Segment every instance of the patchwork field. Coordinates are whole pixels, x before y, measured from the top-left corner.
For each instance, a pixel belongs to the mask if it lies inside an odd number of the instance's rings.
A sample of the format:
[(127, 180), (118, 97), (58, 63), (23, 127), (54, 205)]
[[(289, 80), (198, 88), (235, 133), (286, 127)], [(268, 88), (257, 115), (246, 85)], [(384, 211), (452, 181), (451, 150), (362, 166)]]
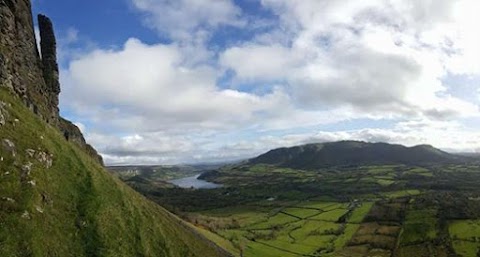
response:
[(453, 221), (449, 224), (449, 231), (451, 238), (453, 242), (453, 247), (458, 254), (465, 257), (476, 257), (480, 250), (480, 220), (459, 220)]
[[(259, 207), (245, 208), (224, 208), (200, 213), (204, 220), (208, 217), (214, 217), (218, 219), (240, 221), (234, 226), (225, 226), (212, 230), (218, 235), (237, 247), (237, 254), (241, 253), (245, 256), (263, 256), (267, 257), (290, 256), (322, 256), (326, 254), (331, 254), (343, 248), (349, 241), (360, 225), (359, 224), (372, 206), (370, 202), (352, 204), (348, 203), (307, 201), (292, 205), (265, 207), (261, 209), (265, 212), (259, 214)], [(216, 227), (211, 223), (209, 228)]]
[(166, 189), (144, 192), (147, 196), (172, 210), (189, 222), (201, 233), (238, 257), (288, 257), (292, 256), (331, 257), (428, 257), (432, 256), (445, 257), (452, 256), (477, 257), (480, 251), (480, 190), (477, 185), (480, 180), (480, 170), (475, 166), (448, 165), (427, 167), (394, 165), (327, 168), (323, 170), (297, 170), (260, 164), (248, 166), (234, 166), (203, 175), (204, 179), (225, 185), (221, 188), (208, 190)]

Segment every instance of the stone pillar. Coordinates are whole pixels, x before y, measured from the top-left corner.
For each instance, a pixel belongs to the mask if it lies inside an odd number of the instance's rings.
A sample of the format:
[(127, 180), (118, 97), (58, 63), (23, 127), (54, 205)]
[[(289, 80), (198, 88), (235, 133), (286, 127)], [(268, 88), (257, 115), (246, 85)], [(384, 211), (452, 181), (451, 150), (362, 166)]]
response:
[(57, 61), (56, 46), (56, 40), (52, 23), (49, 18), (45, 16), (40, 14), (38, 17), (38, 21), (40, 33), (41, 40), (40, 44), (41, 50), (41, 57), (43, 65), (43, 72), (45, 81), (48, 89), (52, 92), (58, 94), (60, 93), (59, 72)]
[(40, 35), (41, 60), (42, 60), (43, 77), (45, 82), (46, 87), (45, 91), (46, 91), (50, 109), (51, 117), (47, 118), (51, 123), (55, 124), (58, 119), (58, 106), (59, 102), (58, 97), (60, 92), (59, 71), (57, 60), (56, 45), (56, 40), (53, 27), (51, 20), (47, 17), (42, 14), (38, 15), (38, 20)]

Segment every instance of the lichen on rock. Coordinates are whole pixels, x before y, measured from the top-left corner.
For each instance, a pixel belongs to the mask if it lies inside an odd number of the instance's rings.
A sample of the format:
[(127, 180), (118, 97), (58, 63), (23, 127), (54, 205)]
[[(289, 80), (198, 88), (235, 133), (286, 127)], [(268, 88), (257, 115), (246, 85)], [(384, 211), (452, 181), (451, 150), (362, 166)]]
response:
[(6, 109), (7, 104), (5, 102), (1, 101), (0, 102), (0, 126), (4, 126), (6, 123), (8, 115), (8, 111)]
[(47, 169), (51, 167), (53, 164), (53, 155), (51, 154), (47, 154), (46, 152), (40, 151), (38, 153), (37, 151), (36, 157), (39, 162), (44, 164)]
[(3, 139), (2, 141), (2, 145), (4, 149), (8, 152), (14, 157), (16, 156), (16, 149), (15, 145), (11, 140), (7, 139)]
[(30, 162), (26, 163), (26, 164), (21, 166), (21, 178), (24, 179), (28, 178), (30, 175), (32, 169), (32, 165), (34, 165)]

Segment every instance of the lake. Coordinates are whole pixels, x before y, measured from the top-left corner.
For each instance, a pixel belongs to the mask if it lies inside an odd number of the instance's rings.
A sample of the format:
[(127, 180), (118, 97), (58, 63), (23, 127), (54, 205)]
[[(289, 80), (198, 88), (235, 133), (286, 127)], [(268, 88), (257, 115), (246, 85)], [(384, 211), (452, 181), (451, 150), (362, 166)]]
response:
[(180, 187), (185, 188), (206, 189), (210, 189), (222, 187), (222, 185), (214, 183), (213, 183), (203, 180), (198, 179), (198, 177), (202, 174), (198, 174), (193, 176), (168, 181), (168, 182)]

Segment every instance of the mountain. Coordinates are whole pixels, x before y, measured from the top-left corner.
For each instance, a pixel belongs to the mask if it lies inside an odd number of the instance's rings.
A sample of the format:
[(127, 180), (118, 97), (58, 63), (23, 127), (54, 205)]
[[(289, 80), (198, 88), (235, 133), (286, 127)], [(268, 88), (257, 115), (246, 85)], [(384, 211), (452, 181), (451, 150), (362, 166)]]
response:
[(356, 141), (341, 141), (326, 143), (310, 144), (286, 148), (280, 148), (272, 150), (248, 161), (252, 164), (269, 164), (292, 168), (303, 169), (312, 169), (330, 166), (359, 165), (382, 164), (422, 164), (443, 163), (456, 162), (464, 160), (462, 157), (450, 154), (428, 145), (420, 145), (412, 147), (407, 147), (400, 145), (381, 143), (371, 143)]
[(87, 144), (80, 130), (72, 123), (60, 117), (58, 110), (58, 95), (60, 91), (53, 25), (47, 17), (40, 15), (38, 21), (41, 38), (41, 56), (36, 44), (30, 0), (0, 0), (0, 256), (114, 256), (217, 257), (230, 255), (205, 238), (193, 227), (133, 190), (103, 168), (101, 158), (92, 146)]

